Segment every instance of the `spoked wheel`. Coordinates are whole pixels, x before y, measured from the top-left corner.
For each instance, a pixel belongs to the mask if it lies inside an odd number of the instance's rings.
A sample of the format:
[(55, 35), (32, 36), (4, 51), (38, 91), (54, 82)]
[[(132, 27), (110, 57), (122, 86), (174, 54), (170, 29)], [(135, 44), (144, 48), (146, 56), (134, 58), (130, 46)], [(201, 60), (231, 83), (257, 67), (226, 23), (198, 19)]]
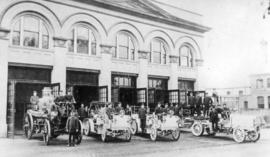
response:
[(245, 131), (243, 129), (237, 128), (235, 130), (234, 128), (233, 134), (233, 138), (236, 142), (240, 143), (244, 142), (245, 138), (246, 138)]
[(79, 131), (77, 135), (77, 139), (76, 144), (80, 145), (78, 144), (80, 144), (82, 140), (83, 130), (83, 126), (81, 121), (79, 121), (80, 123), (80, 127)]
[(86, 119), (83, 123), (83, 134), (87, 136), (91, 135), (90, 134), (90, 122), (87, 120)]
[(131, 141), (132, 133), (130, 129), (128, 129), (125, 134), (126, 139), (128, 142)]
[(172, 133), (172, 138), (174, 141), (178, 141), (180, 137), (180, 129), (175, 129), (177, 130), (173, 130)]
[(248, 136), (249, 139), (253, 142), (257, 142), (260, 138), (260, 132), (258, 131), (251, 131), (253, 132), (249, 132), (247, 136)]
[(107, 136), (107, 130), (104, 130), (101, 134), (101, 140), (104, 142), (106, 142), (108, 137)]
[(45, 144), (48, 145), (49, 145), (50, 140), (51, 136), (51, 131), (50, 122), (47, 120), (45, 120), (44, 124), (44, 128), (43, 139)]
[(151, 127), (150, 138), (152, 141), (156, 141), (157, 135), (157, 129), (153, 128), (152, 128)]
[(32, 138), (33, 130), (33, 118), (31, 114), (26, 114), (26, 116), (24, 118), (24, 131), (26, 138), (30, 140)]
[(137, 133), (138, 127), (137, 128), (137, 123), (134, 119), (131, 123), (131, 130), (130, 130), (133, 135), (135, 135)]
[(199, 136), (203, 135), (204, 131), (203, 125), (201, 123), (195, 122), (192, 126), (191, 128), (193, 135), (198, 136)]

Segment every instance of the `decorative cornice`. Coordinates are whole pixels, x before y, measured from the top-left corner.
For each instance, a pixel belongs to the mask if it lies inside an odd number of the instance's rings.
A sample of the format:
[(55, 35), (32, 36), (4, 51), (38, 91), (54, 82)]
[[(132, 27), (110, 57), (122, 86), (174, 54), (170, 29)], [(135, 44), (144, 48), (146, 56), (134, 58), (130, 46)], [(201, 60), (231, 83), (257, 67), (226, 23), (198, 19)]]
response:
[(66, 47), (66, 43), (68, 39), (61, 37), (53, 37), (54, 42), (54, 46), (57, 47), (67, 48)]
[(101, 53), (106, 54), (112, 54), (113, 52), (114, 50), (115, 52), (115, 46), (106, 44), (102, 44), (100, 45), (101, 49)]
[(7, 40), (10, 33), (10, 31), (11, 30), (0, 27), (0, 39), (2, 39)]
[(170, 60), (170, 63), (174, 63), (178, 64), (179, 62), (179, 58), (180, 57), (171, 55), (169, 56)]
[(148, 59), (148, 55), (150, 52), (142, 50), (140, 50), (139, 49), (138, 54), (139, 59)]
[(202, 59), (196, 59), (195, 61), (197, 66), (203, 66), (203, 64), (204, 60)]

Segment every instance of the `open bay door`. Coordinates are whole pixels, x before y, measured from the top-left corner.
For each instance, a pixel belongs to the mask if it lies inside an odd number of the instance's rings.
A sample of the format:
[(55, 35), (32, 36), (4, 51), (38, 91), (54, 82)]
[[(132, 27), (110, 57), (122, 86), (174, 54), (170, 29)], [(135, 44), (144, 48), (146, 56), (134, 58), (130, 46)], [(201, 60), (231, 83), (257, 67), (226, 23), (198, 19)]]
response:
[(174, 104), (174, 105), (177, 104), (179, 105), (180, 103), (180, 92), (177, 88), (177, 90), (168, 90), (168, 102)]
[(118, 103), (119, 101), (119, 96), (120, 88), (118, 87), (112, 87), (111, 94), (111, 102), (114, 103)]
[(54, 83), (50, 85), (52, 92), (52, 94), (54, 97), (59, 96), (61, 91), (60, 90), (60, 83)]
[(142, 103), (146, 106), (148, 107), (147, 91), (147, 88), (138, 88), (137, 90), (136, 88), (137, 102), (137, 107), (135, 107), (135, 111), (137, 111), (137, 110)]
[(99, 97), (99, 101), (102, 102), (108, 102), (108, 86), (100, 86), (98, 90), (99, 94), (98, 93)]

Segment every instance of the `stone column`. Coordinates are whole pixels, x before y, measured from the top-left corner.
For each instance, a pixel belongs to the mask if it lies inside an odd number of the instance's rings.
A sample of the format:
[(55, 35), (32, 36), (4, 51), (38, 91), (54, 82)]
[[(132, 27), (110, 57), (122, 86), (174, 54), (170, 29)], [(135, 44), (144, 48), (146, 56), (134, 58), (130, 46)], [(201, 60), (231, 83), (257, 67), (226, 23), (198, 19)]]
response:
[(178, 67), (178, 57), (176, 56), (170, 56), (170, 64), (171, 62), (170, 66), (171, 64), (170, 73), (170, 79), (168, 83), (168, 88), (169, 90), (173, 90), (178, 89), (178, 71), (177, 73)]
[(10, 31), (6, 29), (0, 28), (0, 73), (1, 71), (0, 78), (0, 120), (0, 137), (7, 137), (7, 119), (6, 121), (7, 115), (7, 92), (8, 74), (8, 53), (9, 37), (9, 33)]
[(54, 56), (54, 64), (52, 74), (52, 78), (51, 82), (54, 83), (60, 83), (60, 90), (64, 93), (66, 93), (66, 55), (68, 51), (68, 49), (66, 45), (66, 39), (58, 37), (54, 37), (54, 47), (55, 51)]
[(110, 103), (111, 99), (111, 60), (112, 56), (113, 46), (109, 45), (100, 45), (101, 49), (101, 52), (102, 60), (100, 64), (101, 64), (101, 72), (99, 78), (99, 86), (108, 86), (108, 100)]
[(138, 52), (139, 66), (139, 75), (137, 81), (137, 88), (148, 88), (148, 67), (147, 69), (148, 65), (148, 59), (147, 57), (149, 52), (145, 51), (142, 51), (142, 50)]

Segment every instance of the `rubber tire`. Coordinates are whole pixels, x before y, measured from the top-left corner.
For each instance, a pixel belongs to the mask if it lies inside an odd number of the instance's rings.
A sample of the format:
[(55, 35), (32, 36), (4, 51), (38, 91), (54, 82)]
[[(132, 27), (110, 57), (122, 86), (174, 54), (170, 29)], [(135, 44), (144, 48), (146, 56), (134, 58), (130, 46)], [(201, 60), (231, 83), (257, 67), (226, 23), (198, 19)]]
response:
[(136, 121), (134, 120), (132, 120), (131, 125), (130, 129), (131, 128), (130, 130), (132, 135), (135, 135), (137, 133), (138, 129), (138, 125)]
[[(235, 142), (240, 143), (244, 142), (245, 138), (246, 140), (245, 131), (239, 128), (235, 128), (233, 131), (233, 138)], [(238, 133), (242, 134), (240, 136), (242, 137), (239, 137)]]
[[(30, 140), (32, 138), (33, 132), (33, 119), (32, 115), (27, 113), (24, 119), (25, 120), (24, 123), (25, 123), (24, 126), (24, 132), (27, 139)], [(29, 123), (27, 125), (29, 126), (26, 126), (26, 122), (27, 123)], [(27, 118), (27, 122), (26, 121)]]
[(77, 138), (76, 144), (79, 145), (81, 143), (83, 136), (83, 126), (81, 121), (79, 119), (80, 128), (78, 133)]
[(126, 133), (125, 132), (126, 141), (130, 142), (132, 137), (132, 133), (131, 129), (128, 129)]
[(49, 120), (46, 119), (44, 123), (44, 131), (43, 138), (45, 145), (49, 145), (51, 137), (51, 128)]
[(156, 141), (157, 137), (157, 129), (153, 128), (151, 128), (150, 137), (150, 138), (152, 141)]
[(250, 133), (248, 133), (247, 137), (253, 142), (257, 142), (260, 138), (260, 132), (256, 131), (254, 131), (256, 134), (255, 138), (250, 135)]
[[(194, 122), (194, 123), (191, 128), (191, 130), (194, 136), (202, 136), (204, 132), (204, 128), (202, 124), (198, 122)], [(196, 128), (194, 127), (198, 127), (198, 129)]]
[(89, 136), (91, 131), (89, 130), (91, 130), (90, 126), (90, 122), (88, 120), (84, 120), (83, 125), (84, 123), (83, 127), (84, 125), (83, 130), (83, 134), (87, 136)]
[(103, 142), (107, 142), (107, 138), (108, 138), (107, 134), (107, 130), (106, 130), (102, 132), (101, 135), (101, 139)]
[[(173, 130), (172, 133), (172, 137), (173, 141), (178, 141), (180, 137), (181, 132), (180, 129), (175, 129), (177, 130)], [(175, 137), (175, 135), (176, 135), (176, 136)]]

